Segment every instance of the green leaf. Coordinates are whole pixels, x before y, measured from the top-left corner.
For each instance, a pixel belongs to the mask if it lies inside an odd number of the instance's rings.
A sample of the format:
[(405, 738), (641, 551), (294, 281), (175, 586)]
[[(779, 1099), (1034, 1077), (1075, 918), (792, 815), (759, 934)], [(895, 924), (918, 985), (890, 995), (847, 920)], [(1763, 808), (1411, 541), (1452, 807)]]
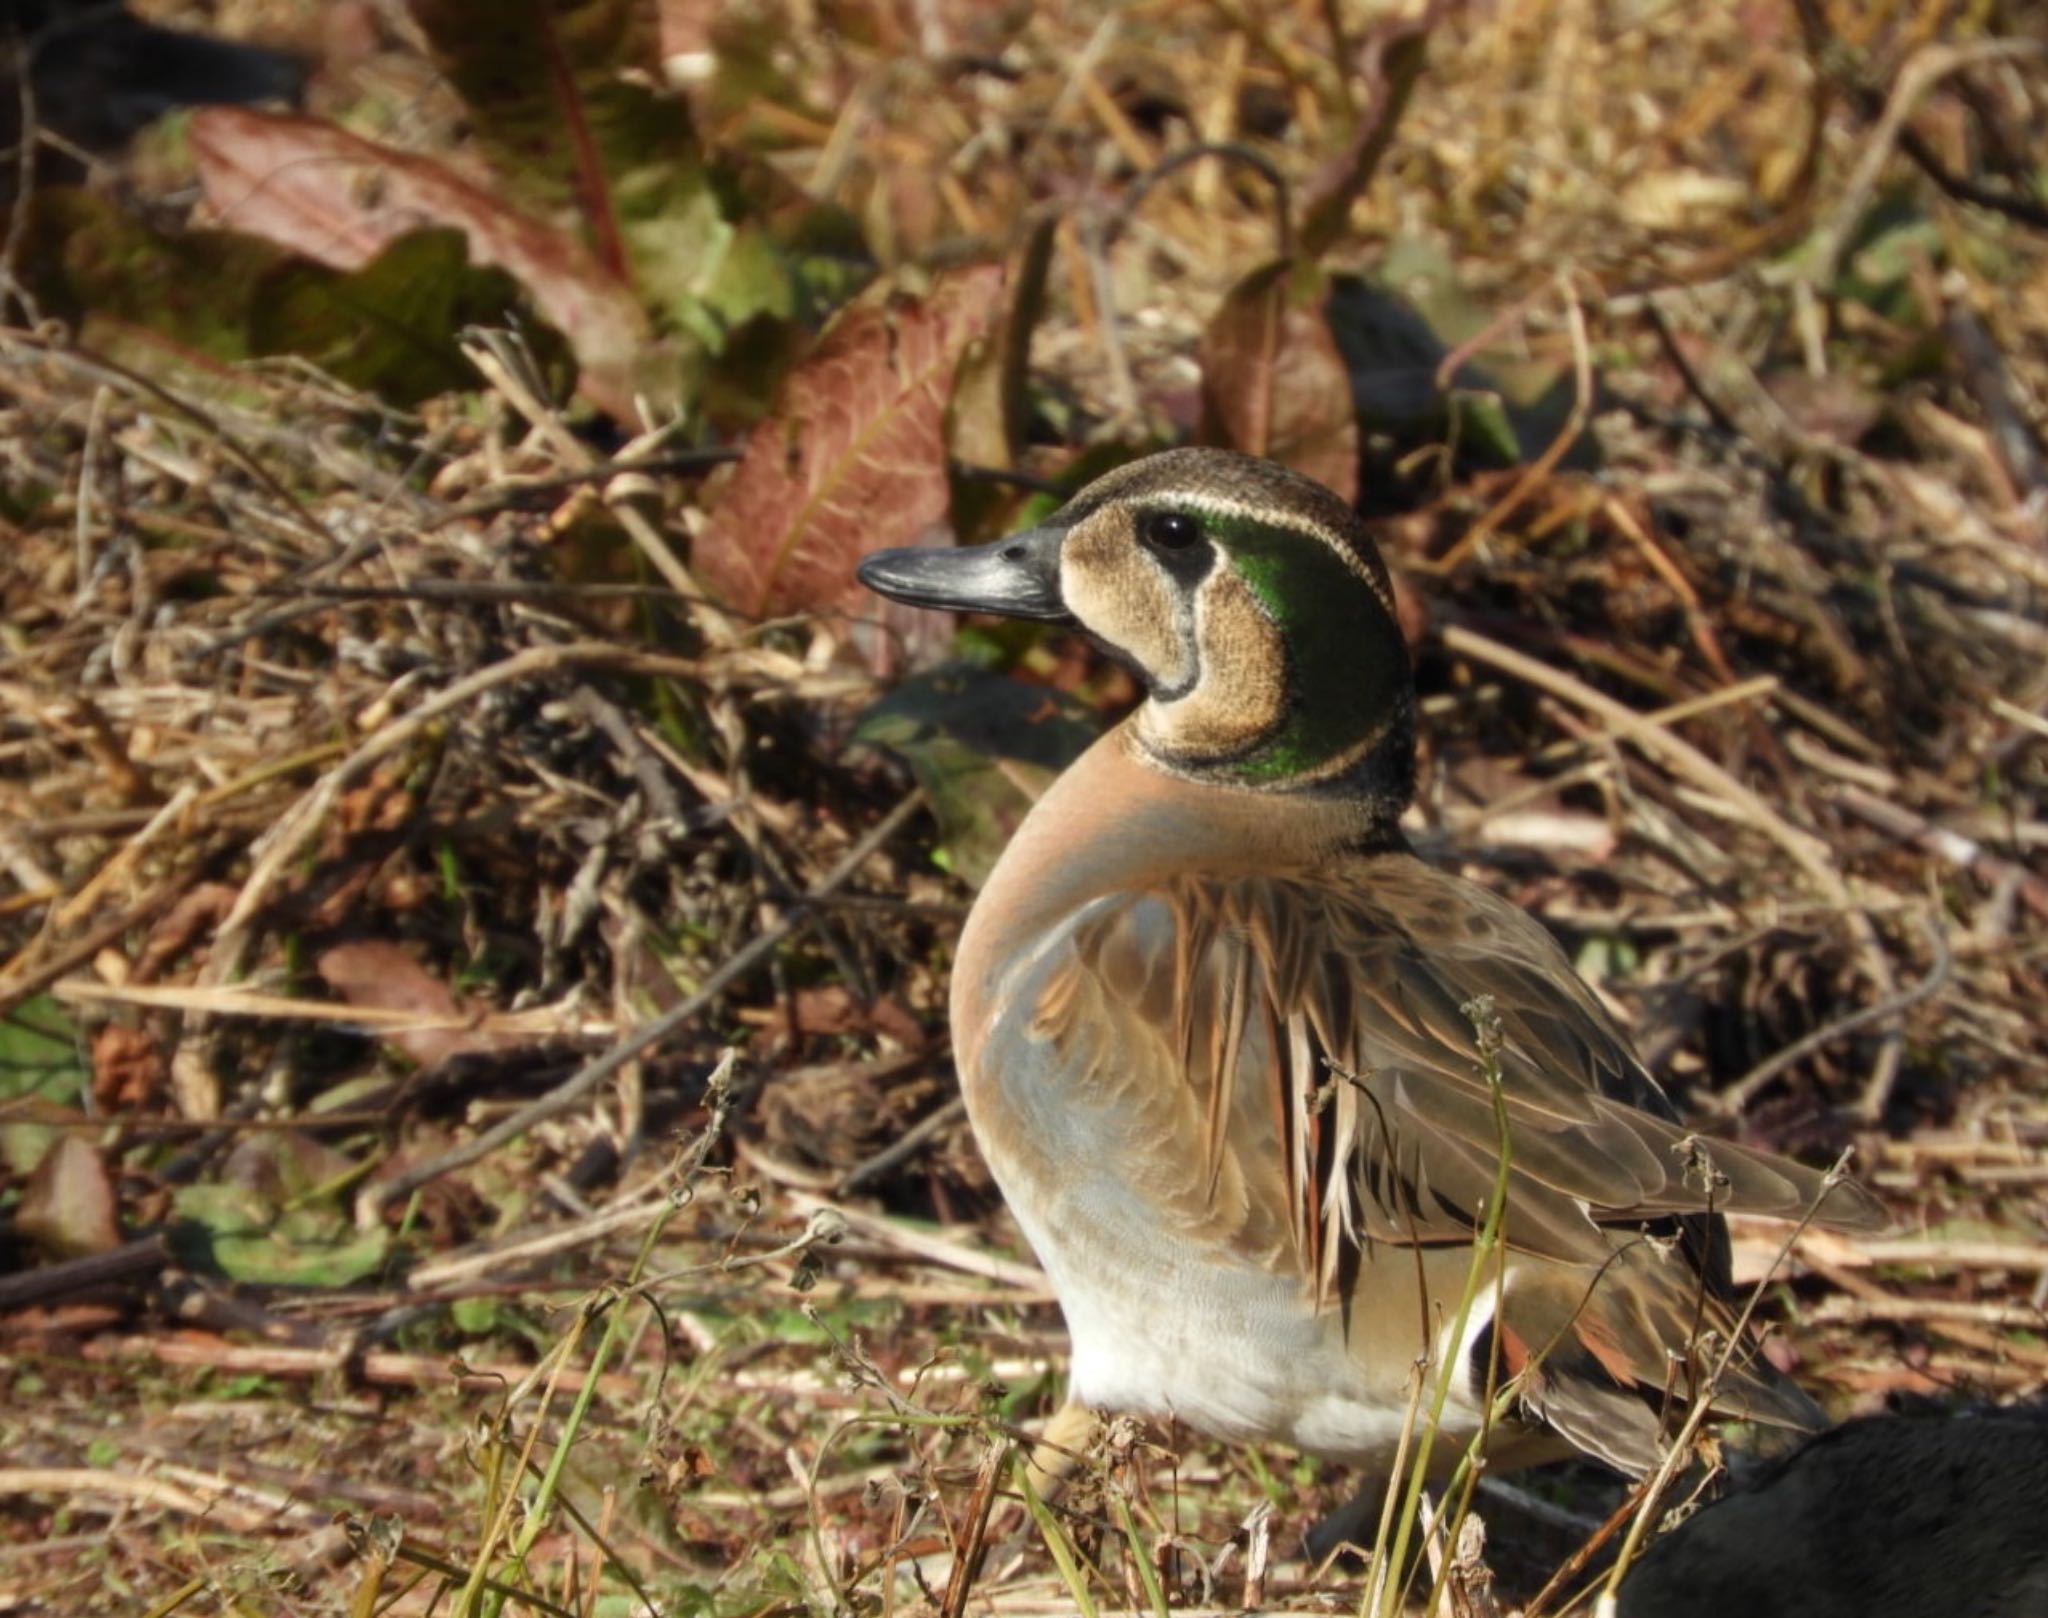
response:
[(57, 189), (35, 196), (23, 262), (23, 275), (49, 313), (80, 326), (94, 345), (126, 361), (173, 347), (188, 361), (238, 362), (250, 353), (247, 315), (263, 277), (286, 257), (275, 247), (253, 239), (210, 231), (162, 236), (103, 196), (78, 189)]
[(180, 1188), (172, 1205), (183, 1223), (177, 1234), (184, 1260), (248, 1284), (337, 1288), (365, 1279), (384, 1263), (390, 1248), (390, 1232), (382, 1225), (359, 1231), (336, 1209), (305, 1207), (281, 1211), (256, 1189), (243, 1185), (203, 1184)]
[(1059, 693), (971, 666), (958, 666), (908, 678), (861, 716), (854, 739), (901, 754), (931, 798), (941, 831), (942, 863), (978, 888), (1034, 802), (1057, 775), (1094, 740), (1095, 730), (1082, 706)]
[(450, 1311), (451, 1321), (459, 1331), (471, 1336), (486, 1336), (494, 1334), (498, 1330), (505, 1311), (502, 1300), (486, 1297), (454, 1299)]
[(437, 64), (466, 104), (476, 139), (509, 195), (531, 211), (574, 218), (601, 263), (620, 279), (632, 278), (630, 235), (636, 223), (675, 218), (707, 188), (708, 179), (685, 101), (657, 87), (658, 46), (655, 7), (634, 0), (413, 0), (409, 8), (428, 40)]
[[(686, 102), (660, 84), (654, 8), (634, 0), (522, 0), (508, 9), (503, 0), (412, 0), (411, 9), (429, 38), (437, 60), (471, 112), (477, 138), (507, 194), (523, 207), (575, 230), (607, 270), (634, 287), (658, 326), (717, 354), (732, 330), (759, 316), (795, 318), (804, 304), (801, 267), (777, 237), (763, 199), (705, 154)], [(809, 199), (785, 184), (781, 194), (799, 216), (813, 208)]]
[[(524, 302), (518, 284), (502, 270), (472, 267), (462, 231), (449, 228), (421, 231), (395, 240), (358, 271), (346, 274), (304, 260), (280, 265), (262, 280), (251, 314), (251, 340), (257, 353), (301, 355), (342, 380), (406, 408), (437, 394), (471, 388), (477, 379), (456, 338), (467, 325), (505, 325)], [(559, 340), (538, 345), (544, 357), (566, 365), (566, 351)]]
[(82, 1099), (91, 1076), (78, 1031), (69, 1014), (54, 997), (46, 993), (27, 999), (0, 1019), (0, 1101), (33, 1096), (55, 1103), (71, 1104)]

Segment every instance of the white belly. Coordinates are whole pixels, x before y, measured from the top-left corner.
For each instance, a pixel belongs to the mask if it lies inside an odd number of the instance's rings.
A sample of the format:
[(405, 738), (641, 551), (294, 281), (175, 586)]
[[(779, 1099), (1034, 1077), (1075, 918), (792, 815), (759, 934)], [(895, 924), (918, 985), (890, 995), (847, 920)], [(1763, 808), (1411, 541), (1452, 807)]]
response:
[[(1201, 1432), (1232, 1442), (1280, 1442), (1332, 1459), (1383, 1470), (1392, 1463), (1407, 1416), (1405, 1400), (1371, 1384), (1349, 1355), (1336, 1316), (1312, 1312), (1296, 1280), (1214, 1253), (1197, 1254), (1153, 1233), (1106, 1242), (1071, 1205), (1053, 1228), (1013, 1203), (1013, 1209), (1054, 1284), (1072, 1339), (1072, 1397), (1096, 1409), (1181, 1421)], [(1478, 1413), (1455, 1392), (1442, 1426), (1446, 1436), (1459, 1440), (1478, 1430)]]

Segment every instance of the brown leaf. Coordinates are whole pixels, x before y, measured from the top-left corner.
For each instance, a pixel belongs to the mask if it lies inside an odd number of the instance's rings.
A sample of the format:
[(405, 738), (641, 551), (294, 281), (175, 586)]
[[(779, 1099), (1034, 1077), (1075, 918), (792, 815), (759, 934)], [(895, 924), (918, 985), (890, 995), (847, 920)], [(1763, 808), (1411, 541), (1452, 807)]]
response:
[[(884, 1035), (908, 1048), (920, 1048), (928, 1039), (915, 1017), (893, 996), (884, 996), (865, 1004), (846, 986), (834, 984), (798, 988), (791, 993), (790, 1006), (798, 1033), (814, 1036)], [(779, 1034), (784, 1021), (778, 1013), (768, 1031)]]
[[(411, 1012), (460, 1024), (472, 1013), (447, 985), (424, 969), (402, 947), (386, 941), (364, 940), (335, 945), (322, 953), (314, 964), (321, 977), (351, 1005)], [(504, 1048), (505, 1039), (459, 1027), (390, 1032), (383, 1036), (422, 1066), (429, 1066), (474, 1051)]]
[(239, 890), (222, 882), (201, 882), (185, 895), (153, 926), (129, 979), (137, 983), (152, 983), (172, 960), (195, 947), (201, 933), (217, 927), (232, 911)]
[(15, 1217), (15, 1226), (53, 1258), (71, 1258), (109, 1250), (120, 1244), (115, 1193), (108, 1171), (97, 1150), (82, 1137), (67, 1132), (53, 1142), (25, 1186)]
[(581, 368), (580, 390), (595, 404), (621, 420), (635, 420), (634, 389), (653, 339), (648, 319), (633, 291), (573, 237), (521, 212), (433, 159), (381, 147), (316, 118), (222, 106), (202, 109), (190, 119), (189, 141), (209, 205), (226, 227), (263, 238), (338, 270), (360, 269), (399, 236), (428, 227), (454, 227), (465, 233), (472, 262), (502, 267), (528, 290), (542, 315), (568, 338)]
[(944, 426), (956, 370), (967, 344), (987, 330), (1000, 307), (1005, 275), (1002, 266), (985, 263), (942, 276), (922, 300), (891, 290), (864, 297), (841, 313), (785, 384), (773, 416), (755, 431), (693, 550), (693, 561), (704, 584), (737, 610), (761, 616), (827, 607), (856, 597), (852, 566), (871, 550), (911, 543), (945, 521), (950, 500)]
[[(947, 451), (954, 462), (977, 468), (1011, 470), (1017, 466), (1024, 435), (1030, 345), (1042, 308), (1054, 237), (1054, 222), (1049, 216), (1034, 227), (1010, 259), (1004, 312), (987, 335), (970, 342), (958, 368), (946, 425)], [(959, 543), (984, 542), (1001, 533), (1022, 497), (1013, 485), (961, 477), (954, 488), (952, 514)]]
[(1253, 271), (1233, 287), (1203, 333), (1201, 345), (1205, 424), (1204, 437), (1251, 454), (1269, 456), (1323, 483), (1348, 502), (1356, 499), (1360, 445), (1349, 374), (1325, 314), (1327, 279), (1313, 263), (1281, 259)]
[(117, 1113), (145, 1110), (161, 1098), (169, 1083), (169, 1060), (159, 1040), (146, 1030), (110, 1024), (100, 1029), (92, 1038), (93, 1092), (102, 1112)]

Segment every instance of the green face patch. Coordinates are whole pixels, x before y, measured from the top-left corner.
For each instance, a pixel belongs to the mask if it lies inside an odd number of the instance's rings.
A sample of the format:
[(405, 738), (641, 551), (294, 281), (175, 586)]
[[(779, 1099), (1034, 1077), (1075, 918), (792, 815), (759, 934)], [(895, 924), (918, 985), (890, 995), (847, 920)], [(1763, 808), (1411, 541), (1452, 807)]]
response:
[(1405, 646), (1398, 627), (1370, 583), (1349, 560), (1316, 534), (1248, 519), (1207, 517), (1204, 523), (1226, 558), (1280, 631), (1286, 654), (1287, 705), (1280, 726), (1226, 769), (1248, 783), (1271, 785), (1314, 774), (1384, 734), (1397, 713), (1409, 674)]

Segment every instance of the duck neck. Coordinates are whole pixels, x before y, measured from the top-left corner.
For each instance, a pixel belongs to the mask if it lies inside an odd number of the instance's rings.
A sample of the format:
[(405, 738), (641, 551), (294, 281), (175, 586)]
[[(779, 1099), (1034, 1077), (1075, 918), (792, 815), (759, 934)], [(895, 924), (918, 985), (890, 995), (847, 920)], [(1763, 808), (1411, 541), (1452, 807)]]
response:
[(1107, 733), (1062, 774), (1026, 818), (976, 905), (1021, 915), (1027, 912), (1061, 913), (1104, 893), (1143, 887), (1190, 873), (1225, 875), (1306, 869), (1347, 850), (1402, 846), (1396, 821), (1402, 804), (1389, 797), (1347, 790), (1341, 781), (1289, 791), (1252, 787), (1224, 776), (1179, 769), (1154, 757), (1135, 715)]
[(1132, 733), (1149, 758), (1167, 773), (1199, 783), (1347, 803), (1391, 825), (1413, 793), (1413, 677), (1384, 577), (1349, 548), (1312, 541), (1282, 527), (1245, 519), (1231, 528), (1227, 568), (1220, 568), (1196, 591), (1191, 671), (1169, 690), (1156, 689), (1134, 719)]

